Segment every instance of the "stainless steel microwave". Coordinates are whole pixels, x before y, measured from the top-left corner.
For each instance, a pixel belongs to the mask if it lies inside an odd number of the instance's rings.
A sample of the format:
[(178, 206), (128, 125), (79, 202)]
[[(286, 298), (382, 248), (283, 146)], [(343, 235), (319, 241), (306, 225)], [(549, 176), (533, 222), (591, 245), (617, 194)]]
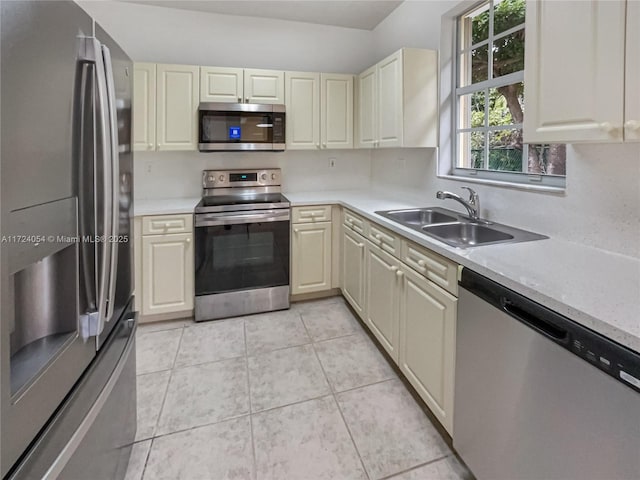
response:
[(285, 106), (276, 104), (264, 104), (218, 103), (208, 102), (199, 104), (199, 150), (204, 152), (217, 151), (285, 151)]

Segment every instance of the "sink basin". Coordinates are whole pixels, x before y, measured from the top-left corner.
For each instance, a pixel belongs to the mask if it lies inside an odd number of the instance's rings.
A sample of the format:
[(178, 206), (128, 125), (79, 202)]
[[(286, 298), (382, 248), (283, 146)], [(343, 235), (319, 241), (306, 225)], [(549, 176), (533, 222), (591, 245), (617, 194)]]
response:
[(404, 210), (387, 212), (388, 217), (399, 222), (414, 225), (424, 225), (444, 223), (455, 222), (457, 218), (431, 209), (414, 209), (412, 210)]
[(456, 217), (442, 212), (432, 208), (424, 208), (420, 209), (416, 209), (400, 210), (384, 212), (383, 215), (392, 220), (405, 224), (422, 226), (427, 225), (455, 222), (458, 221)]
[(514, 239), (513, 235), (495, 229), (487, 226), (478, 224), (457, 222), (441, 225), (426, 226), (422, 228), (425, 233), (453, 246), (462, 247), (509, 241)]

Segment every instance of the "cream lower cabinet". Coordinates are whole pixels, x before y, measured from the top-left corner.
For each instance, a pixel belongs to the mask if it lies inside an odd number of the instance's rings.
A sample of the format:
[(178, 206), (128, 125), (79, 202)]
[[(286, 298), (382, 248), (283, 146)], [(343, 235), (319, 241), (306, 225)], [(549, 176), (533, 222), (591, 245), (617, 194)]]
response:
[(139, 258), (136, 258), (136, 292), (143, 317), (163, 314), (167, 319), (173, 312), (178, 316), (190, 313), (194, 306), (194, 258), (192, 224), (192, 215), (168, 215), (164, 216), (146, 216), (136, 220), (136, 226), (141, 227), (142, 235), (135, 247)]
[(364, 320), (383, 347), (394, 360), (398, 363), (399, 315), (400, 286), (402, 279), (402, 274), (399, 261), (370, 242), (366, 242), (365, 288), (366, 292), (366, 313)]
[(343, 271), (342, 280), (342, 291), (344, 296), (354, 309), (361, 317), (365, 317), (365, 240), (345, 225), (342, 238)]
[(452, 432), (456, 318), (457, 318), (457, 298), (442, 289), (404, 265), (401, 270), (402, 276), (399, 322), (400, 337), (399, 342), (399, 367), (406, 377), (448, 432)]
[(292, 271), (291, 280), (292, 295), (322, 291), (331, 289), (332, 239), (332, 222), (320, 222), (318, 223), (294, 224), (292, 228)]

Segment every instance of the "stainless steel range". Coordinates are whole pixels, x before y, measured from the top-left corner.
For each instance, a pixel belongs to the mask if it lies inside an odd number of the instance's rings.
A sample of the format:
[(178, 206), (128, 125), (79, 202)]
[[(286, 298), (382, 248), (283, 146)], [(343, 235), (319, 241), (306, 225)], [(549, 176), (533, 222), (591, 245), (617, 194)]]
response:
[(203, 197), (195, 210), (195, 321), (202, 321), (289, 308), (289, 297), (290, 203), (281, 193), (281, 171), (277, 169), (203, 171)]

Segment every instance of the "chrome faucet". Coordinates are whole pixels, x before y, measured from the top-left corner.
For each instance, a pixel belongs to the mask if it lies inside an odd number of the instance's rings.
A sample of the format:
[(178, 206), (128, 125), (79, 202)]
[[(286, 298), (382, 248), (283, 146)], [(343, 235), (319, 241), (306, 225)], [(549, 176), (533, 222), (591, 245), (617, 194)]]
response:
[(469, 187), (460, 187), (469, 191), (469, 200), (467, 201), (460, 196), (454, 193), (443, 191), (439, 191), (436, 193), (436, 197), (442, 200), (447, 199), (451, 199), (455, 200), (464, 205), (468, 212), (470, 218), (474, 221), (478, 221), (480, 212), (480, 203), (478, 194), (474, 190)]

